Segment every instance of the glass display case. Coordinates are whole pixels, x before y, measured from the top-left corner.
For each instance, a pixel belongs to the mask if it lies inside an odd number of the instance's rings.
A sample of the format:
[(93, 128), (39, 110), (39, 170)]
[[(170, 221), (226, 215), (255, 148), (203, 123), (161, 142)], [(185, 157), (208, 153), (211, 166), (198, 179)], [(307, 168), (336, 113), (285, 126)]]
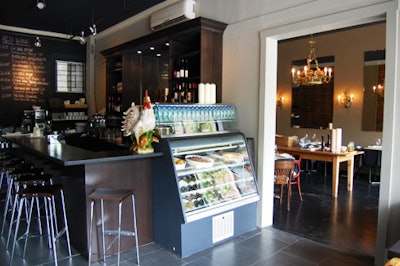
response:
[(155, 150), (162, 152), (165, 156), (153, 160), (152, 174), (153, 178), (153, 240), (183, 258), (210, 247), (222, 241), (256, 229), (256, 212), (259, 196), (254, 169), (245, 136), (239, 132), (224, 132), (204, 133), (200, 132), (196, 135), (190, 134), (164, 138), (160, 138), (160, 142), (155, 145)]
[(258, 200), (258, 193), (251, 161), (250, 161), (244, 137), (240, 134), (222, 136), (196, 139), (175, 140), (168, 140), (176, 176), (177, 187), (179, 188), (179, 192), (182, 210), (185, 218), (185, 222), (189, 222), (219, 213), (223, 211), (247, 204)]

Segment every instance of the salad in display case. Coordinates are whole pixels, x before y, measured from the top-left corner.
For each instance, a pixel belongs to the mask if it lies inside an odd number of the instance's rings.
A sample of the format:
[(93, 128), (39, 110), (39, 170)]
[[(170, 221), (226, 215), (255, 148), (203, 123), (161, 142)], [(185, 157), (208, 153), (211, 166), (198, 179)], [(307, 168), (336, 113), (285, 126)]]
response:
[(216, 135), (199, 138), (172, 138), (167, 140), (170, 150), (170, 154), (174, 167), (176, 184), (179, 192), (181, 205), (185, 218), (186, 222), (197, 220), (232, 208), (253, 202), (258, 200), (258, 192), (253, 169), (252, 163), (249, 157), (245, 137), (240, 133), (231, 133), (233, 134)]

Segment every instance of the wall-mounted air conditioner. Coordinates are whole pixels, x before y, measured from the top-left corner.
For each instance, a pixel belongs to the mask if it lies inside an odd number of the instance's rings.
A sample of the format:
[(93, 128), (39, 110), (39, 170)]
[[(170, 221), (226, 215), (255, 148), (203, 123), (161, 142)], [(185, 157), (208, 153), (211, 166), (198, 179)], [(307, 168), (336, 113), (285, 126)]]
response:
[(156, 12), (151, 15), (150, 24), (152, 30), (154, 31), (162, 29), (179, 23), (187, 20), (195, 18), (195, 0), (183, 0), (179, 2)]

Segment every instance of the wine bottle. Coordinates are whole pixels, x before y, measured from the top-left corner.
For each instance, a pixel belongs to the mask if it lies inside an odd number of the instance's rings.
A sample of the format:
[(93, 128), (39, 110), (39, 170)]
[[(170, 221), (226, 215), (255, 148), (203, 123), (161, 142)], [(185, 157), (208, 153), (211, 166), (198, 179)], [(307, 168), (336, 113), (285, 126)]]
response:
[(184, 78), (188, 78), (189, 76), (188, 64), (188, 60), (186, 58), (184, 66)]
[(321, 136), (321, 151), (324, 151), (325, 147), (324, 136)]
[(181, 84), (178, 84), (177, 98), (178, 96), (176, 103), (182, 103), (182, 88)]
[(181, 59), (180, 64), (180, 78), (184, 78), (185, 76), (185, 60), (183, 59)]
[(187, 96), (188, 92), (187, 85), (184, 81), (182, 84), (182, 88), (181, 97), (183, 103), (188, 103)]
[(188, 83), (187, 94), (186, 92), (187, 103), (192, 103), (193, 100), (192, 95), (192, 84), (190, 83)]
[(330, 135), (329, 134), (327, 135), (326, 148), (328, 150), (330, 150)]

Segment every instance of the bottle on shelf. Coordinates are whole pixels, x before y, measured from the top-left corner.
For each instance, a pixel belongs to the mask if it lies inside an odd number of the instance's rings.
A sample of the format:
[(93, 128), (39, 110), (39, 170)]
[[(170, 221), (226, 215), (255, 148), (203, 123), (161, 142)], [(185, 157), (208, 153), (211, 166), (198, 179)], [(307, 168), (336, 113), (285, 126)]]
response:
[(330, 136), (328, 133), (327, 138), (327, 140), (325, 145), (326, 149), (326, 150), (330, 150)]
[(187, 84), (184, 82), (182, 82), (181, 98), (181, 102), (183, 103), (187, 103), (188, 102), (187, 99)]
[(180, 78), (184, 78), (185, 76), (185, 60), (183, 59), (180, 60), (179, 68), (180, 70), (179, 69), (179, 74)]
[(184, 66), (184, 78), (187, 78), (185, 79), (189, 78), (189, 72), (188, 65), (188, 61), (186, 58)]

